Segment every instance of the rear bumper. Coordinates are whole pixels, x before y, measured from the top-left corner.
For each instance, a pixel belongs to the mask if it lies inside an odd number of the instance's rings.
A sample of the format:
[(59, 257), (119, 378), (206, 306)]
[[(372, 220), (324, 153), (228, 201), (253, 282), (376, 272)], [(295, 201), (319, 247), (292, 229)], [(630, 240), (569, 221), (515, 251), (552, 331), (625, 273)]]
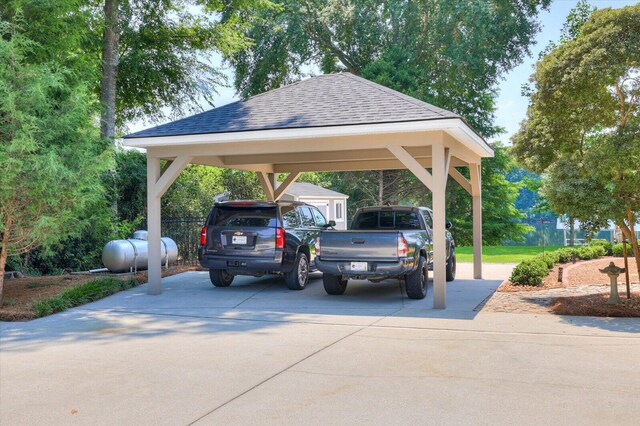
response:
[(235, 275), (249, 275), (287, 272), (293, 268), (287, 262), (283, 262), (284, 257), (282, 252), (278, 252), (272, 257), (232, 256), (219, 255), (203, 253), (203, 250), (199, 250), (199, 263), (203, 268), (225, 270)]
[(368, 271), (351, 271), (351, 261), (322, 260), (316, 256), (315, 263), (317, 268), (324, 273), (339, 276), (358, 279), (385, 278), (397, 278), (409, 274), (415, 270), (414, 259), (410, 258), (403, 258), (396, 261), (374, 261), (368, 262)]

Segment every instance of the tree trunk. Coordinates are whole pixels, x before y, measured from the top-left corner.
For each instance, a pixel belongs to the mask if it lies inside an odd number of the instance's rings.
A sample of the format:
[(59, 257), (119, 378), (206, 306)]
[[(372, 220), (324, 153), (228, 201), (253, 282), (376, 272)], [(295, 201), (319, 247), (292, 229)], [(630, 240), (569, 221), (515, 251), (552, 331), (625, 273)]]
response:
[(629, 224), (629, 237), (630, 243), (632, 247), (634, 256), (636, 261), (636, 265), (639, 276), (640, 276), (640, 250), (637, 238), (635, 232), (635, 216), (629, 207), (626, 208), (627, 213), (627, 217)]
[(12, 220), (9, 218), (6, 222), (2, 237), (2, 246), (0, 250), (0, 307), (2, 306), (4, 294), (3, 291), (4, 280), (4, 276), (8, 254), (8, 247), (10, 232), (11, 232)]
[(575, 219), (572, 217), (570, 217), (569, 220), (570, 229), (569, 246), (574, 246), (575, 244)]
[(101, 104), (102, 108), (101, 119), (101, 136), (104, 138), (109, 138), (113, 140), (115, 136), (116, 91), (116, 84), (118, 64), (119, 33), (118, 28), (118, 0), (105, 0), (104, 7), (105, 27), (103, 37), (102, 64), (101, 89)]
[(378, 205), (383, 205), (384, 199), (384, 172), (385, 171), (381, 170), (377, 173), (379, 173), (379, 177), (378, 198)]

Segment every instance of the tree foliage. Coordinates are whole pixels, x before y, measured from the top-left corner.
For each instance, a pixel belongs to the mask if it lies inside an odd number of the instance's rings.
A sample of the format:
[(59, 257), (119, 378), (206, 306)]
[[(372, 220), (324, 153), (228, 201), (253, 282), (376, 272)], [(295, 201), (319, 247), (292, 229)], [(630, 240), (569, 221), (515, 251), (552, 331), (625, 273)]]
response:
[(252, 42), (250, 47), (229, 57), (236, 71), (235, 85), (243, 96), (254, 95), (297, 80), (312, 70), (318, 69), (324, 73), (346, 70), (407, 94), (461, 114), (485, 136), (491, 136), (499, 130), (493, 123), (495, 85), (504, 73), (520, 63), (529, 48), (538, 29), (536, 18), (540, 8), (549, 5), (548, 0), (509, 2), (498, 0), (468, 2), (461, 0), (450, 1), (432, 0), (422, 2), (351, 0), (281, 0), (275, 2), (279, 7), (267, 10), (255, 17), (245, 34)]
[(543, 189), (552, 206), (559, 213), (566, 213), (595, 228), (613, 219), (631, 242), (640, 270), (640, 253), (633, 229), (638, 220), (637, 213), (640, 209), (640, 4), (619, 9), (605, 9), (594, 12), (580, 27), (573, 30), (574, 38), (566, 41), (552, 50), (539, 61), (532, 79), (534, 86), (527, 118), (514, 138), (514, 152), (518, 159), (529, 168), (538, 172), (546, 172), (547, 181)]
[(77, 234), (90, 223), (79, 219), (88, 217), (87, 211), (102, 202), (102, 174), (110, 163), (107, 147), (100, 142), (93, 120), (97, 104), (86, 86), (69, 77), (72, 73), (55, 62), (37, 64), (29, 63), (26, 58), (38, 45), (21, 34), (19, 19), (12, 24), (0, 20), (0, 162), (3, 166), (0, 178), (0, 231), (1, 235), (0, 276), (0, 299), (6, 259), (39, 247), (46, 249), (67, 236)]

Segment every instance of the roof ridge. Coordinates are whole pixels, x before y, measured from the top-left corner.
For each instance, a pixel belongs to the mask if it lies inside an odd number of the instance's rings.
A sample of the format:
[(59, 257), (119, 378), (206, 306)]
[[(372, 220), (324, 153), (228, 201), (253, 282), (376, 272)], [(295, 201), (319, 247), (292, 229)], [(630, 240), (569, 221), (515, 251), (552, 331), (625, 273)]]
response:
[[(366, 84), (388, 94), (392, 95), (398, 98), (409, 102), (415, 105), (423, 107), (432, 107), (436, 110), (429, 108), (429, 111), (433, 112), (443, 117), (454, 118), (444, 114), (443, 115), (442, 108), (437, 106), (415, 98), (407, 95), (401, 92), (391, 89), (385, 86), (366, 79), (348, 72), (341, 73), (342, 74), (349, 78), (351, 78)], [(459, 115), (451, 112), (453, 114), (457, 117), (461, 117)]]

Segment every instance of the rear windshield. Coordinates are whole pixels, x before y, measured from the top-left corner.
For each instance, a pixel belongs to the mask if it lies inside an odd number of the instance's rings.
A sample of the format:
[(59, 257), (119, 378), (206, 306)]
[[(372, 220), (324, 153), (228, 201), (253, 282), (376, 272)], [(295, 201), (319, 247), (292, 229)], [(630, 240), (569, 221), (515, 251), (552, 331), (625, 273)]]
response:
[(276, 207), (258, 208), (234, 207), (215, 208), (211, 224), (215, 226), (236, 227), (277, 227)]
[(399, 211), (384, 210), (380, 211), (369, 211), (360, 213), (353, 222), (352, 226), (352, 230), (366, 230), (387, 229), (402, 230), (421, 229), (420, 222), (417, 213), (413, 211)]

